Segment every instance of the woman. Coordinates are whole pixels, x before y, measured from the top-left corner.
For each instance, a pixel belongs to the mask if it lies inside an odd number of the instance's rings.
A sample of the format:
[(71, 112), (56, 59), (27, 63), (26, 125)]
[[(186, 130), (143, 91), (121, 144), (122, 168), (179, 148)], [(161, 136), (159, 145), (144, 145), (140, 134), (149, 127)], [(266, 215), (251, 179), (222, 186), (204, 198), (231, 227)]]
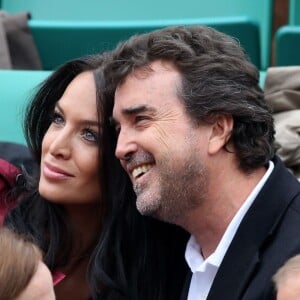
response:
[(183, 254), (185, 241), (181, 243), (181, 232), (177, 233), (177, 228), (140, 216), (136, 211), (134, 197), (130, 184), (114, 155), (115, 142), (114, 131), (109, 125), (109, 113), (104, 101), (105, 83), (101, 67), (109, 55), (82, 58), (66, 63), (51, 75), (42, 85), (36, 95), (28, 106), (24, 122), (26, 139), (29, 147), (40, 167), (40, 174), (35, 178), (25, 177), (23, 187), (14, 209), (10, 210), (5, 219), (5, 225), (23, 234), (30, 234), (45, 254), (44, 261), (53, 274), (55, 281), (56, 299), (127, 299), (134, 300), (175, 299), (179, 297), (182, 281), (181, 272), (184, 267)]

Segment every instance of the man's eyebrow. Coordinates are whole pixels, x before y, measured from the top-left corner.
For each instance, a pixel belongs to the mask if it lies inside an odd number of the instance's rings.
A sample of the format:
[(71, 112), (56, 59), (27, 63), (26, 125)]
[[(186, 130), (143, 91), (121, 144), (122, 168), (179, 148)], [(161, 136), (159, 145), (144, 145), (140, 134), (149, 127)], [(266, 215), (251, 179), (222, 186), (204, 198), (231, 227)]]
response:
[[(122, 114), (125, 115), (129, 116), (134, 115), (139, 113), (148, 112), (155, 112), (156, 110), (155, 108), (147, 106), (148, 105), (139, 105), (141, 106), (136, 106), (123, 109), (122, 110)], [(114, 117), (110, 117), (109, 119), (110, 123), (112, 126), (116, 126), (118, 123), (118, 122)]]
[(127, 115), (132, 115), (144, 112), (153, 112), (156, 110), (152, 107), (150, 107), (146, 105), (141, 105), (139, 106), (138, 106), (126, 108), (122, 110), (122, 114)]

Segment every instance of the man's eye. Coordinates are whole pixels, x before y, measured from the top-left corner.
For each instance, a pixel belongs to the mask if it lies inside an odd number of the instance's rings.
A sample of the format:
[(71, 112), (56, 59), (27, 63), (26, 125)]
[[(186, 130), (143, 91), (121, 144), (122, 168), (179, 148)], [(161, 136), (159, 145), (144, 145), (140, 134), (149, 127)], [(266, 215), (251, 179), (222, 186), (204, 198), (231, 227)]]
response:
[(139, 115), (135, 117), (135, 122), (139, 122), (144, 121), (150, 119), (146, 116), (143, 115)]
[(94, 131), (90, 129), (85, 129), (83, 132), (82, 137), (86, 140), (90, 142), (97, 142), (99, 141), (99, 137), (98, 133), (97, 133)]

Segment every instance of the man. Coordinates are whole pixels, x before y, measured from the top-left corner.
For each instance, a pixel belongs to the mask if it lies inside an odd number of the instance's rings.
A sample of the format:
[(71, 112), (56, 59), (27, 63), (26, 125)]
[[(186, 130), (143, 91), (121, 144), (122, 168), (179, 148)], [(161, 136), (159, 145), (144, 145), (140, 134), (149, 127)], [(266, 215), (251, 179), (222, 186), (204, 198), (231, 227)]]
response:
[(190, 269), (181, 299), (235, 300), (274, 299), (274, 288), (272, 284), (272, 277), (280, 265), (289, 257), (300, 251), (300, 185), (274, 154), (274, 132), (273, 119), (258, 83), (258, 71), (248, 60), (244, 52), (235, 40), (213, 29), (200, 27), (171, 27), (131, 38), (116, 48), (113, 60), (106, 70), (112, 77), (114, 96), (113, 119), (118, 137), (116, 154), (131, 179), (137, 196), (136, 205), (142, 214), (179, 225), (191, 234), (186, 250), (185, 257)]

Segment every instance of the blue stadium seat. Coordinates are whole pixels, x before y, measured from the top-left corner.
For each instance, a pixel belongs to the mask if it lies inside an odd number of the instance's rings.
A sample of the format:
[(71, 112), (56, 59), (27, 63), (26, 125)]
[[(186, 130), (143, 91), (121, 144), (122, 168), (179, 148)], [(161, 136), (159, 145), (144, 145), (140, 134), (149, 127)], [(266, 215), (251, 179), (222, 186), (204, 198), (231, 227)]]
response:
[(277, 30), (275, 37), (275, 66), (285, 66), (300, 65), (300, 26), (291, 26), (287, 25), (282, 27)]
[(218, 18), (210, 19), (206, 18), (200, 19), (177, 20), (155, 21), (123, 21), (106, 22), (96, 21), (92, 22), (72, 21), (53, 21), (31, 20), (29, 24), (42, 61), (43, 69), (48, 70), (52, 70), (66, 61), (83, 55), (97, 53), (112, 49), (117, 45), (119, 41), (126, 39), (134, 34), (146, 32), (170, 25), (194, 25), (198, 24), (211, 26), (236, 38), (244, 48), (253, 63), (260, 69), (261, 68), (259, 31), (258, 26), (251, 20), (245, 17), (233, 17), (231, 18)]
[(39, 0), (2, 0), (3, 9), (10, 13), (25, 11), (30, 11), (33, 20), (60, 21), (96, 21), (105, 22), (158, 21), (174, 20), (179, 21), (190, 19), (207, 18), (211, 19), (223, 17), (248, 17), (259, 26), (261, 62), (260, 69), (265, 69), (269, 66), (270, 58), (273, 10), (273, 0), (228, 0), (224, 1), (216, 0), (188, 0), (184, 1), (178, 0), (160, 0), (144, 1), (136, 0), (126, 1), (120, 0), (110, 1), (88, 0), (84, 1), (74, 0), (52, 0), (47, 2)]
[(266, 71), (260, 71), (259, 84), (262, 89), (264, 88), (264, 86), (266, 75)]
[(289, 0), (289, 25), (300, 25), (300, 1), (298, 0)]

